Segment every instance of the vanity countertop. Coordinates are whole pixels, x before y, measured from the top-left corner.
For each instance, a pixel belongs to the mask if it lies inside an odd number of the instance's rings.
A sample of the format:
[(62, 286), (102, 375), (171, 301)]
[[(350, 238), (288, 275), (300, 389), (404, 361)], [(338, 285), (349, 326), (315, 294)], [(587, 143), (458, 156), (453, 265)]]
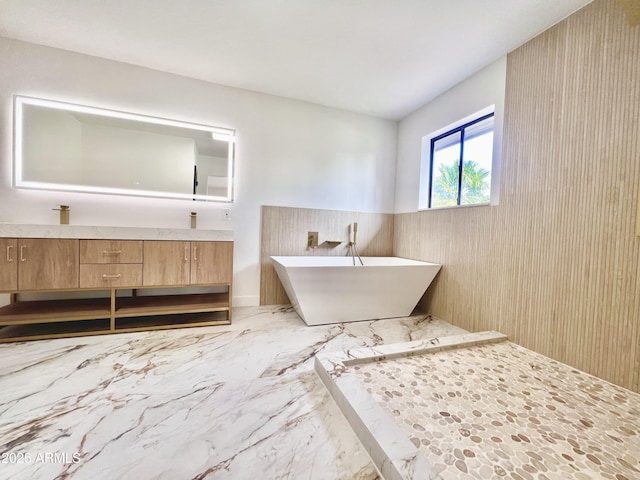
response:
[(185, 229), (162, 228), (126, 227), (71, 225), (12, 224), (0, 223), (0, 237), (27, 238), (63, 238), (96, 239), (145, 240), (170, 240), (193, 241), (233, 241), (233, 231), (225, 230)]

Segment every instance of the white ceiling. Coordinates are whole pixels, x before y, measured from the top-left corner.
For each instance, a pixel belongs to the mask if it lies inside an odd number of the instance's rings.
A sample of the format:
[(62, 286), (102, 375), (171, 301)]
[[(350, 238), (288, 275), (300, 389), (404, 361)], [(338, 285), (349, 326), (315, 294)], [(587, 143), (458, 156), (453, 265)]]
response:
[(281, 96), (390, 119), (400, 119), (454, 85), (517, 47), (592, 0), (107, 0), (0, 0), (0, 36), (36, 43), (143, 66), (220, 84)]

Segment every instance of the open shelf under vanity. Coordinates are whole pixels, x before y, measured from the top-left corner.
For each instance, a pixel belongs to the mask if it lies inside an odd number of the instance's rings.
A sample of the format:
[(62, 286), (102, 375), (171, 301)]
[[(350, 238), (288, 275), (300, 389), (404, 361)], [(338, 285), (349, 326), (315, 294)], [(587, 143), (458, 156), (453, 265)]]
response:
[(138, 290), (125, 289), (121, 290), (113, 289), (109, 298), (76, 298), (55, 300), (45, 299), (18, 300), (6, 306), (0, 308), (0, 343), (18, 341), (142, 331), (199, 326), (231, 324), (231, 308), (228, 291), (211, 293), (175, 293), (176, 288), (170, 288), (166, 293), (154, 291), (152, 295), (140, 295)]

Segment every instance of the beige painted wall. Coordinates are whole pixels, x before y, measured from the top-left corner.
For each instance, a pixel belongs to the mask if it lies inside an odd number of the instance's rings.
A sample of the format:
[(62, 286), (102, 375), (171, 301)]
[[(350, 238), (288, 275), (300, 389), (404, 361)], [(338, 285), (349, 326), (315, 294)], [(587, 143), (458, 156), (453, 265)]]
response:
[(502, 158), (500, 205), (400, 214), (395, 216), (394, 255), (443, 263), (444, 267), (420, 305), (429, 312), (471, 331), (497, 329), (521, 345), (635, 391), (640, 391), (640, 238), (634, 235), (640, 175), (640, 27), (630, 27), (617, 3), (605, 0), (596, 1), (508, 55)]

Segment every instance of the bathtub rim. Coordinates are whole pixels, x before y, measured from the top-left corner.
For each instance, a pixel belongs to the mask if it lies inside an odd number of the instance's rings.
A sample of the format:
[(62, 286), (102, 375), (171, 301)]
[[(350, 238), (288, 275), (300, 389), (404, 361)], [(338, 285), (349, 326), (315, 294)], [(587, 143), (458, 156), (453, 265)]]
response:
[[(353, 267), (353, 258), (349, 256), (309, 255), (294, 255), (290, 256), (274, 255), (269, 258), (286, 268), (306, 267), (311, 268), (334, 267)], [(438, 266), (442, 267), (442, 264), (418, 260), (395, 256), (361, 256), (364, 265), (360, 265), (359, 261), (356, 259), (356, 267), (398, 267), (421, 266)]]

